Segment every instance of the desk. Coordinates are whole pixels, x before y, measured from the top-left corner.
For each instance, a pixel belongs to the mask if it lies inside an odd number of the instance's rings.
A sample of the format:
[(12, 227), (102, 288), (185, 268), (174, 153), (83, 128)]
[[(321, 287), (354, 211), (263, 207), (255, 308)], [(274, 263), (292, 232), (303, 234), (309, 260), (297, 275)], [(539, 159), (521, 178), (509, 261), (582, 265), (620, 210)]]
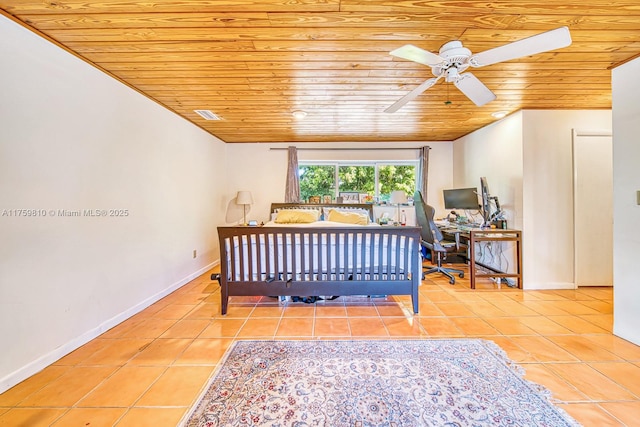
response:
[[(488, 277), (505, 278), (513, 278), (517, 280), (517, 287), (522, 289), (522, 234), (521, 230), (469, 228), (464, 227), (462, 228), (446, 228), (441, 231), (445, 234), (456, 235), (455, 239), (466, 240), (468, 243), (468, 253), (470, 276), (470, 285), (471, 289), (475, 289), (475, 284), (476, 278)], [(476, 261), (476, 257), (475, 244), (481, 242), (515, 242), (516, 246), (516, 269), (514, 273), (501, 272), (492, 267), (481, 264)], [(492, 271), (489, 273), (477, 273), (477, 265)]]

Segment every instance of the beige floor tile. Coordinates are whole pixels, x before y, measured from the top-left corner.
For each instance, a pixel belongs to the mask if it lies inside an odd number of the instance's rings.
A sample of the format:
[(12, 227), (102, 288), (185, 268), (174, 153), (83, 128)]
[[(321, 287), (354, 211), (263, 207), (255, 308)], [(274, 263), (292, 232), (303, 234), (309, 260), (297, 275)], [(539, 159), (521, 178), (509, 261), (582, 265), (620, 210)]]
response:
[(0, 426), (5, 427), (49, 427), (69, 409), (63, 408), (13, 408), (0, 415)]
[(347, 318), (316, 318), (314, 326), (314, 337), (351, 337), (351, 332)]
[(196, 307), (196, 304), (172, 304), (163, 308), (153, 315), (154, 318), (163, 319), (176, 319), (174, 320), (180, 319)]
[(608, 334), (601, 335), (588, 335), (584, 337), (588, 340), (627, 361), (640, 361), (640, 346), (634, 344), (621, 338)]
[(217, 365), (233, 341), (232, 339), (224, 339), (196, 338), (176, 360), (172, 365)]
[(138, 407), (155, 406), (190, 406), (194, 401), (194, 397), (197, 396), (207, 382), (213, 371), (214, 366), (174, 366), (168, 368), (165, 372), (144, 394), (134, 405)]
[(156, 338), (173, 326), (177, 321), (172, 319), (172, 320), (148, 318), (141, 321), (134, 327), (124, 332), (122, 337), (131, 338)]
[(625, 362), (593, 362), (588, 365), (595, 369), (631, 392), (635, 394), (636, 397), (640, 397), (640, 367), (634, 364)]
[(452, 321), (451, 319), (443, 317), (421, 317), (419, 321), (429, 336), (433, 336), (444, 337), (444, 336), (449, 337), (463, 336), (464, 334)]
[(628, 427), (640, 427), (640, 401), (636, 400), (631, 402), (606, 402), (600, 403), (600, 406), (618, 420)]
[(484, 320), (499, 332), (506, 335), (536, 335), (537, 333), (522, 322), (521, 318), (517, 317), (504, 316), (502, 317), (484, 317), (483, 320)]
[(353, 305), (347, 304), (346, 307), (347, 315), (350, 317), (376, 317), (379, 315), (377, 309), (375, 305)]
[(450, 319), (464, 334), (468, 336), (495, 335), (499, 335), (500, 333), (488, 323), (482, 319), (474, 317), (470, 318), (466, 317), (455, 317)]
[(315, 304), (295, 303), (287, 303), (282, 317), (313, 317), (315, 313)]
[(603, 315), (597, 314), (599, 315), (580, 315), (581, 318), (600, 327), (605, 330), (609, 333), (611, 333), (613, 328), (613, 315), (609, 314), (601, 314)]
[(100, 338), (104, 339), (115, 338), (120, 338), (125, 337), (128, 332), (132, 329), (136, 327), (140, 324), (146, 320), (142, 318), (131, 317), (100, 335)]
[(393, 303), (391, 304), (376, 304), (376, 306), (378, 313), (381, 317), (396, 317), (413, 318), (413, 313), (412, 308), (406, 307), (400, 304)]
[(129, 410), (116, 425), (116, 427), (149, 427), (172, 426), (176, 426), (187, 412), (188, 408), (138, 408), (136, 407)]
[(570, 330), (554, 322), (547, 317), (541, 316), (530, 316), (528, 317), (521, 317), (520, 319), (522, 323), (536, 332), (540, 334), (546, 335), (557, 334), (571, 334)]
[(54, 423), (51, 427), (62, 427), (85, 426), (89, 427), (112, 426), (124, 415), (128, 408), (110, 408), (72, 408)]
[(278, 318), (249, 318), (245, 323), (238, 333), (237, 337), (240, 338), (254, 337), (261, 338), (267, 338), (272, 339), (276, 332), (280, 319)]
[(554, 316), (549, 316), (550, 320), (561, 325), (572, 332), (578, 334), (603, 334), (608, 331), (582, 318), (577, 316), (568, 315)]
[(468, 304), (469, 307), (476, 315), (485, 317), (486, 316), (502, 316), (509, 315), (505, 311), (501, 309), (496, 305), (490, 302), (484, 301), (486, 302), (477, 302)]
[(228, 307), (227, 314), (221, 318), (231, 319), (229, 318), (240, 318), (245, 319), (250, 315), (254, 308), (254, 305), (248, 305), (230, 304)]
[(199, 336), (199, 338), (230, 338), (235, 337), (244, 324), (246, 319), (222, 318), (217, 318), (210, 323), (202, 332)]
[(552, 371), (547, 368), (544, 364), (529, 363), (523, 365), (526, 371), (525, 379), (543, 385), (552, 392), (552, 398), (564, 402), (581, 402), (587, 400), (587, 397), (573, 386)]
[(577, 315), (583, 315), (600, 314), (598, 311), (583, 304), (579, 301), (560, 301), (555, 303), (556, 306), (564, 310), (570, 314)]
[(182, 319), (177, 322), (170, 328), (159, 337), (161, 338), (195, 338), (209, 325), (210, 321), (203, 319)]
[(160, 376), (165, 371), (166, 367), (156, 367), (135, 366), (131, 367), (124, 367), (120, 369), (94, 389), (85, 397), (76, 404), (80, 407), (128, 407), (133, 405), (142, 395)]
[(276, 338), (281, 337), (300, 337), (304, 336), (308, 337), (312, 335), (314, 320), (313, 318), (299, 318), (291, 317), (281, 319), (276, 332)]
[(526, 351), (532, 358), (529, 362), (574, 362), (578, 360), (577, 358), (546, 338), (538, 336), (513, 336), (509, 338), (516, 344)]
[(605, 301), (595, 300), (593, 301), (582, 301), (581, 303), (597, 311), (602, 314), (613, 314), (613, 304), (609, 301)]
[(38, 373), (26, 379), (3, 393), (0, 393), (0, 407), (10, 406), (14, 406), (35, 392), (36, 392), (48, 385), (52, 382), (59, 378), (71, 368), (67, 366), (50, 365)]
[(78, 366), (90, 366), (113, 365), (121, 366), (136, 355), (140, 353), (140, 351), (151, 343), (153, 339), (125, 338), (120, 339), (103, 340), (106, 344), (101, 348), (80, 362)]
[(204, 319), (211, 320), (215, 318), (220, 316), (220, 305), (217, 303), (204, 303), (197, 306), (183, 318), (190, 319)]
[(434, 302), (458, 302), (455, 296), (454, 296), (449, 293), (443, 292), (439, 291), (427, 292), (423, 292), (421, 295), (427, 299), (427, 301)]
[(440, 312), (447, 316), (457, 316), (476, 317), (475, 313), (465, 304), (461, 302), (451, 302), (449, 303), (435, 303)]
[(493, 302), (503, 311), (509, 316), (534, 316), (540, 314), (532, 309), (525, 306), (518, 302), (509, 299), (505, 301)]
[(529, 361), (533, 360), (532, 355), (512, 341), (509, 337), (503, 336), (490, 336), (485, 339), (492, 341), (498, 345), (501, 349), (505, 351), (509, 359), (517, 363)]
[(557, 406), (563, 409), (584, 427), (627, 427), (614, 418), (601, 407), (594, 403), (572, 403), (570, 404), (558, 404)]
[(258, 317), (262, 318), (267, 317), (274, 317), (278, 318), (282, 316), (285, 310), (285, 307), (281, 305), (272, 305), (270, 306), (257, 306), (251, 314), (251, 317)]
[(425, 317), (440, 316), (444, 316), (444, 314), (438, 307), (435, 303), (426, 303), (421, 300), (419, 304), (419, 316)]
[(342, 304), (331, 304), (333, 305), (326, 304), (316, 305), (315, 313), (316, 317), (346, 317), (347, 313), (346, 312), (346, 307)]
[(166, 339), (157, 339), (150, 344), (128, 362), (128, 365), (159, 366), (166, 366), (172, 363), (191, 343), (194, 339), (174, 339), (168, 338)]
[(620, 361), (619, 357), (599, 346), (594, 346), (592, 342), (586, 337), (573, 335), (564, 335), (562, 336), (549, 336), (548, 339), (583, 361)]
[[(590, 399), (607, 401), (608, 400), (634, 400), (635, 398), (629, 391), (588, 365), (576, 363), (551, 363), (546, 366), (569, 383), (573, 385)], [(593, 386), (597, 383), (597, 387)]]
[(76, 365), (86, 360), (87, 358), (92, 356), (106, 347), (112, 340), (104, 339), (99, 337), (85, 344), (68, 354), (64, 356), (54, 363), (54, 365), (62, 365), (69, 366)]
[(568, 312), (558, 307), (553, 301), (535, 300), (531, 300), (525, 299), (523, 305), (533, 310), (538, 314), (547, 316), (552, 315), (568, 315)]
[(380, 318), (383, 322), (390, 337), (407, 337), (414, 338), (426, 335), (426, 331), (422, 327), (417, 317), (414, 318), (410, 317), (384, 317)]
[(389, 333), (386, 328), (383, 321), (378, 317), (349, 317), (348, 321), (350, 326), (352, 336), (357, 337), (388, 337)]
[(91, 390), (111, 375), (118, 368), (113, 366), (106, 367), (74, 367), (68, 370), (61, 376), (50, 383), (38, 391), (32, 394), (18, 404), (22, 407), (32, 406), (53, 407), (58, 407), (71, 406), (75, 404)]

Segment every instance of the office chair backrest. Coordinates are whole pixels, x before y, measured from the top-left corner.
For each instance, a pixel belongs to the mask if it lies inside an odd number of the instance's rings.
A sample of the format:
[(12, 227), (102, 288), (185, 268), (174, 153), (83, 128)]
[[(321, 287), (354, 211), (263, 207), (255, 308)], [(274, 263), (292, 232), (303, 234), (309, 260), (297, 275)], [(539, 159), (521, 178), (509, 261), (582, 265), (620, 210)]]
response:
[[(416, 191), (414, 195), (414, 202), (416, 213), (416, 219), (417, 223), (421, 228), (421, 239), (431, 244), (434, 244), (435, 240), (442, 240), (442, 235), (433, 221), (435, 212), (434, 208), (426, 204), (423, 199), (420, 191)], [(434, 229), (436, 234), (434, 239)], [(439, 232), (440, 236), (437, 235)]]

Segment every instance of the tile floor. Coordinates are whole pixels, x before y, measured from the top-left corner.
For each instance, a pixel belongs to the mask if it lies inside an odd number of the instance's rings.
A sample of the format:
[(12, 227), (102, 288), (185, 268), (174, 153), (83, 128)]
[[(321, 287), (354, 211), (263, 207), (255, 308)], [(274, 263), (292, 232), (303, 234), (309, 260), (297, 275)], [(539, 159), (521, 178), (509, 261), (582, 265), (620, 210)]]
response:
[(207, 273), (4, 393), (0, 395), (0, 426), (119, 426), (175, 426), (193, 404), (227, 348), (236, 339), (389, 339), (461, 337), (479, 337), (495, 341), (515, 361), (526, 369), (526, 378), (546, 386), (558, 404), (585, 426), (640, 426), (640, 347), (612, 335), (612, 288), (598, 288), (558, 291), (522, 291), (505, 287), (497, 290), (492, 282), (480, 284), (476, 290), (470, 290), (468, 280), (459, 280), (454, 287), (438, 275), (430, 275), (420, 287), (420, 315), (412, 315), (409, 297), (376, 298), (352, 297), (314, 304), (292, 303), (284, 306), (269, 298), (233, 298), (227, 317), (220, 315), (218, 286)]

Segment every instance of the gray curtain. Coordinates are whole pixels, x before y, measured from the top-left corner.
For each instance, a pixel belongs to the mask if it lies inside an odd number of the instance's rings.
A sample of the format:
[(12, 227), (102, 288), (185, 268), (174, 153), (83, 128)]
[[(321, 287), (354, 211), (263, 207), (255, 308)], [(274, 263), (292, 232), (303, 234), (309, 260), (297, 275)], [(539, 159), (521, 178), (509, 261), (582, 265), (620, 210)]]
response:
[(427, 191), (428, 185), (429, 156), (430, 147), (429, 146), (425, 146), (420, 148), (420, 159), (419, 168), (418, 191), (420, 191), (422, 195), (423, 200), (428, 203), (428, 195)]
[(288, 148), (288, 160), (287, 175), (285, 191), (285, 203), (296, 203), (300, 202), (300, 190), (298, 170), (298, 160), (296, 147), (290, 146)]

